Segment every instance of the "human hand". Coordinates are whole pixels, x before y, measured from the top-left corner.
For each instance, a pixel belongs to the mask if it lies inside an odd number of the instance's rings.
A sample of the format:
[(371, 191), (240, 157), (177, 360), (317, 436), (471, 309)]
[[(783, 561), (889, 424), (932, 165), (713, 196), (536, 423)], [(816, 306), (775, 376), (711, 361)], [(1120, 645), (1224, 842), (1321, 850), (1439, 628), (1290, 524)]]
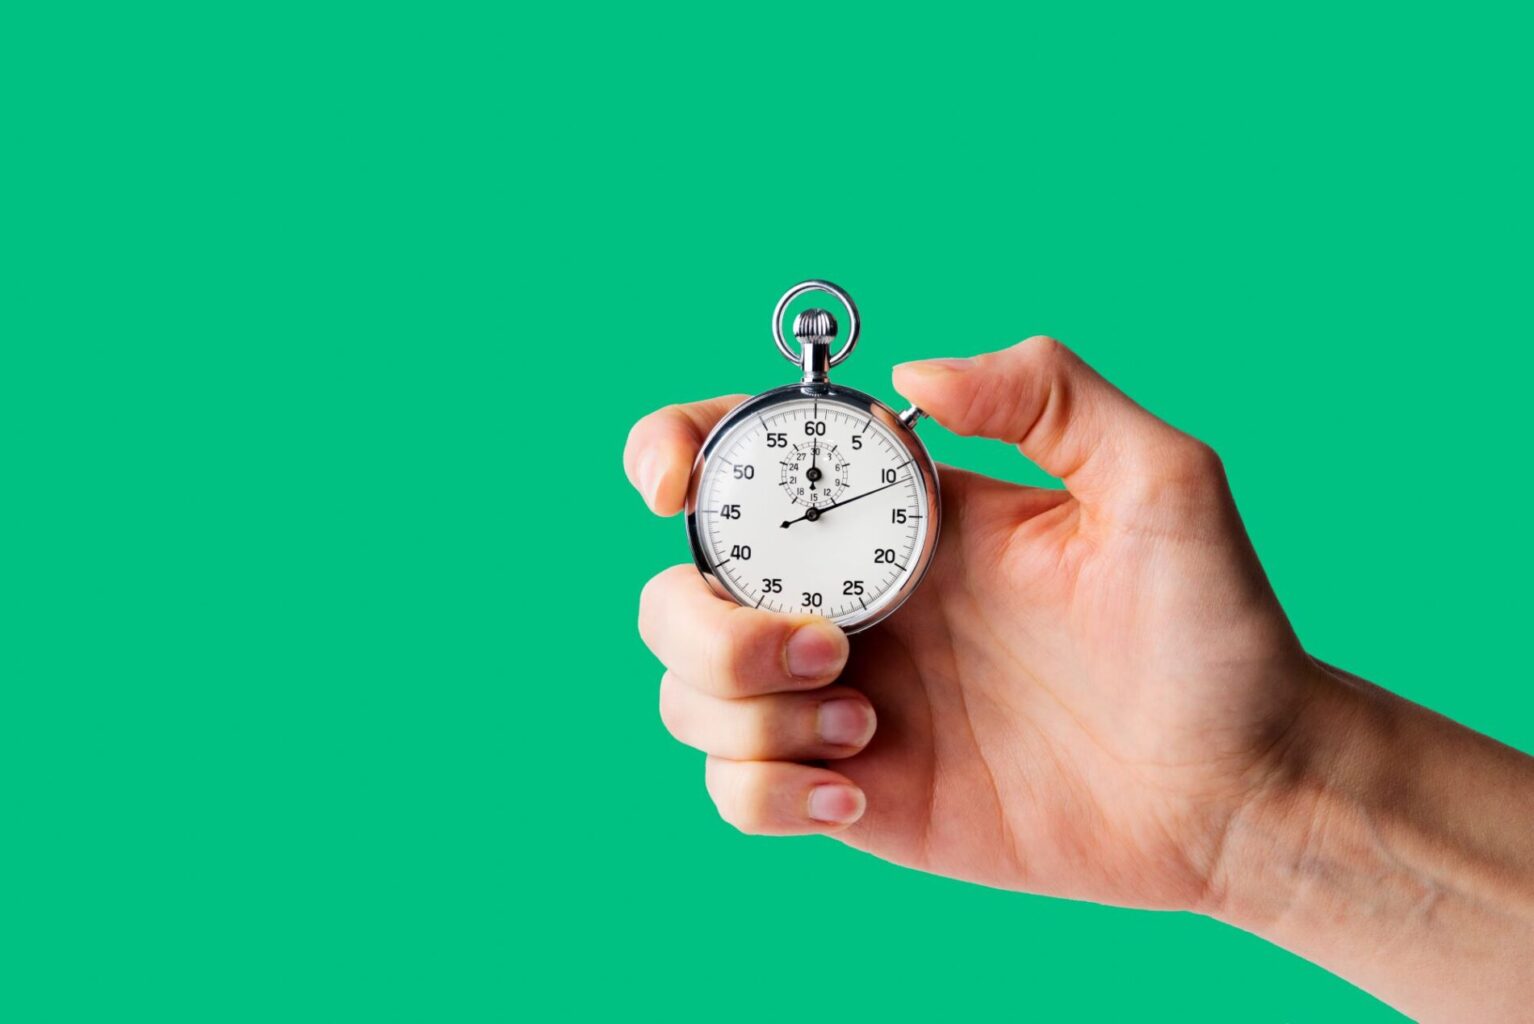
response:
[[(668, 668), (661, 685), (661, 716), (676, 738), (709, 753), (705, 781), (723, 817), (744, 831), (774, 834), (822, 832), (895, 863), (990, 885), (1133, 906), (1208, 909), (1217, 899), (1218, 864), (1232, 820), (1280, 772), (1285, 740), (1317, 676), (1270, 589), (1236, 512), (1220, 463), (1209, 448), (1143, 411), (1053, 339), (1034, 338), (1006, 350), (968, 360), (935, 360), (896, 368), (895, 387), (955, 433), (1004, 439), (1067, 485), (1064, 491), (1017, 486), (943, 467), (944, 532), (930, 573), (902, 610), (851, 644), (826, 619), (745, 609), (712, 594), (691, 564), (672, 568), (650, 581), (640, 602), (643, 639)], [(662, 409), (634, 426), (625, 453), (625, 469), (655, 512), (679, 512), (693, 460), (707, 432), (741, 397)]]

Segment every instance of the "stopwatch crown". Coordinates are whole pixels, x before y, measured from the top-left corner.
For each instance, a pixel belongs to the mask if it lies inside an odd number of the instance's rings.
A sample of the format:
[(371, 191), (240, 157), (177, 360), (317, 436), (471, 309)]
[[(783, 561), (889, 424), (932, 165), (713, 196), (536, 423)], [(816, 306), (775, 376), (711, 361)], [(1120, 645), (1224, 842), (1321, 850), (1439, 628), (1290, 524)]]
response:
[(803, 311), (796, 316), (793, 325), (793, 333), (802, 345), (829, 344), (838, 334), (838, 325), (836, 319), (830, 312), (817, 308)]

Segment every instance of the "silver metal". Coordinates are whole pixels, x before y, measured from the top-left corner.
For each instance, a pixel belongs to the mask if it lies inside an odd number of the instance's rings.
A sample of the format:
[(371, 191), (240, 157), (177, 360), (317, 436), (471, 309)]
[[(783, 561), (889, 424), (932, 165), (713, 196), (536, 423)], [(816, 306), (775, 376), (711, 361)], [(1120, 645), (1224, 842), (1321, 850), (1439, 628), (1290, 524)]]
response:
[(793, 327), (793, 333), (802, 345), (816, 343), (828, 344), (838, 335), (838, 324), (834, 316), (828, 311), (816, 308), (803, 311), (796, 316)]
[[(826, 293), (839, 300), (845, 308), (849, 317), (847, 339), (842, 349), (829, 357), (828, 367), (835, 367), (845, 360), (852, 352), (860, 335), (860, 320), (856, 305), (848, 294), (838, 286), (828, 281), (816, 279), (803, 282), (788, 290), (780, 299), (773, 313), (772, 324), (773, 336), (779, 350), (787, 360), (797, 365), (802, 365), (803, 360), (800, 354), (796, 354), (786, 342), (782, 324), (783, 316), (790, 302), (799, 295), (814, 291)], [(805, 316), (801, 313), (795, 322), (795, 335), (799, 336), (800, 320)], [(831, 334), (825, 336), (828, 342), (835, 334), (835, 320), (826, 314), (831, 320), (833, 328)]]
[(911, 454), (912, 464), (921, 475), (928, 498), (928, 527), (921, 551), (892, 598), (865, 614), (833, 620), (849, 635), (870, 628), (895, 612), (914, 592), (931, 565), (941, 531), (941, 497), (936, 467), (921, 439), (914, 432), (903, 416), (866, 393), (831, 383), (792, 383), (757, 395), (738, 406), (715, 426), (703, 443), (694, 464), (685, 503), (685, 523), (695, 564), (712, 590), (723, 599), (737, 600), (720, 580), (709, 562), (703, 534), (704, 524), (698, 514), (698, 494), (704, 475), (704, 466), (723, 439), (740, 420), (768, 414), (773, 406), (812, 397), (853, 407), (883, 424)]
[(819, 384), (829, 382), (830, 346), (838, 331), (837, 321), (829, 312), (819, 309), (811, 309), (800, 313), (795, 318), (793, 331), (800, 344), (800, 363), (803, 373), (802, 382), (806, 384)]
[(921, 418), (928, 415), (917, 406), (913, 405), (898, 415), (900, 423), (913, 431)]
[(801, 346), (801, 368), (803, 372), (801, 380), (803, 384), (825, 384), (829, 382), (830, 344), (821, 340)]

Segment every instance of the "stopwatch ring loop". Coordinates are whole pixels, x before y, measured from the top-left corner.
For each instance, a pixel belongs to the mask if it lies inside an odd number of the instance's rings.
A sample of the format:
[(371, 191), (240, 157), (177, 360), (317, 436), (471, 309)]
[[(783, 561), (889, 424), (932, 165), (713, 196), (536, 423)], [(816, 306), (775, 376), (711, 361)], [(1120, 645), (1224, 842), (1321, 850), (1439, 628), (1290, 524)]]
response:
[(852, 353), (860, 334), (860, 320), (856, 305), (846, 291), (833, 283), (823, 280), (810, 280), (801, 283), (788, 290), (778, 302), (773, 314), (772, 323), (773, 336), (782, 355), (795, 365), (801, 365), (801, 356), (795, 353), (785, 339), (782, 324), (784, 314), (790, 302), (801, 294), (817, 291), (832, 295), (844, 305), (849, 317), (846, 342), (841, 349), (830, 357), (829, 366), (836, 367)]

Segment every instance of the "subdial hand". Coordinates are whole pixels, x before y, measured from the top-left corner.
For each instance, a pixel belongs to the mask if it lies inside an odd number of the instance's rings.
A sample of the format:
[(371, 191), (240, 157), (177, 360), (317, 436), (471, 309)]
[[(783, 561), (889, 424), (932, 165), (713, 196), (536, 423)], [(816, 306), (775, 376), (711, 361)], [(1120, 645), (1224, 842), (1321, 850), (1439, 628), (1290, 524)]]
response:
[(783, 521), (780, 527), (787, 528), (793, 524), (804, 520), (815, 521), (830, 511), (894, 486), (903, 481), (897, 480), (843, 501), (834, 502), (823, 508), (811, 508), (803, 515), (795, 519)]

